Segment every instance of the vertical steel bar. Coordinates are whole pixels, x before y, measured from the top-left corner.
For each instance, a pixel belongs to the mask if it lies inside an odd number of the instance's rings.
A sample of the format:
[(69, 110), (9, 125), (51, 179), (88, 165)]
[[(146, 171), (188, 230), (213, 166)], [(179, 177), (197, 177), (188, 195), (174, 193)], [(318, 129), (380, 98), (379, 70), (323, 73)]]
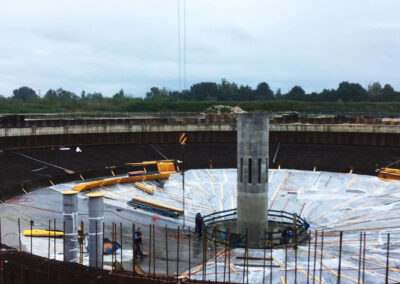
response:
[(206, 268), (207, 254), (207, 227), (206, 225), (204, 229), (203, 242), (203, 247), (204, 251), (203, 255), (204, 257), (203, 274), (204, 272), (203, 276), (204, 282), (206, 278), (206, 270), (207, 266)]
[(153, 223), (153, 269), (154, 279), (156, 276), (156, 257), (155, 253), (156, 255), (155, 239), (155, 226)]
[(246, 262), (247, 252), (246, 248), (247, 242), (247, 234), (246, 232), (245, 241), (245, 246), (244, 255), (243, 262), (244, 260), (243, 267), (243, 277), (242, 282), (243, 284), (245, 283), (246, 267)]
[(263, 284), (265, 284), (265, 267), (266, 263), (265, 265), (266, 251), (266, 242), (267, 234), (266, 230), (264, 230), (264, 234), (263, 247)]
[[(54, 236), (54, 246), (53, 244), (54, 250), (54, 259), (56, 259), (56, 239)], [(54, 230), (58, 230), (56, 228), (56, 220), (54, 217), (54, 226), (53, 224)]]
[(363, 246), (363, 267), (362, 282), (365, 283), (365, 263), (366, 247), (366, 234), (364, 231)]
[(180, 236), (180, 228), (178, 225), (177, 234), (177, 250), (176, 267), (176, 275), (178, 278), (179, 274), (179, 252)]
[[(102, 230), (103, 244), (103, 250), (101, 262), (101, 268), (104, 269), (104, 246), (105, 230), (105, 223), (103, 218)], [(85, 238), (84, 237), (84, 224), (82, 221), (82, 238)], [(83, 245), (82, 246), (82, 254), (83, 252)], [(82, 239), (82, 243), (83, 243), (83, 239)]]
[(51, 225), (51, 221), (49, 218), (49, 223), (48, 238), (48, 259), (50, 259), (50, 239)]
[[(217, 249), (216, 234), (216, 227), (214, 227), (213, 230), (214, 246), (214, 255), (218, 254), (217, 253)], [(214, 275), (215, 279), (215, 282), (217, 282), (217, 257), (215, 257), (214, 261), (215, 277)]]
[(317, 254), (317, 250), (318, 236), (318, 232), (319, 231), (315, 230), (315, 241), (314, 252), (314, 256), (313, 273), (313, 284), (315, 283), (316, 268)]
[(287, 267), (288, 255), (287, 248), (287, 244), (284, 244), (285, 252), (285, 273), (284, 278), (286, 284), (287, 282)]
[(96, 252), (95, 257), (96, 255), (96, 263), (95, 267), (98, 268), (98, 261), (97, 263), (98, 255), (98, 222), (96, 219), (95, 225), (96, 227), (95, 232), (96, 236), (95, 240)]
[(307, 270), (307, 276), (308, 274), (307, 280), (307, 284), (309, 284), (310, 267), (310, 263), (311, 249), (311, 233), (308, 233), (308, 253)]
[(132, 264), (132, 268), (133, 276), (137, 275), (136, 274), (136, 249), (135, 238), (136, 230), (135, 225), (136, 224), (132, 223), (132, 251), (133, 255)]
[(360, 232), (360, 236), (359, 249), (359, 256), (358, 273), (358, 278), (357, 282), (358, 284), (360, 283), (361, 273), (361, 267), (362, 251), (362, 242), (363, 236), (362, 232)]
[(189, 256), (188, 261), (188, 278), (190, 284), (191, 272), (191, 229), (189, 225), (188, 230), (188, 258)]
[(121, 268), (123, 271), (123, 239), (122, 228), (122, 224), (120, 221), (120, 254), (121, 252), (120, 258), (121, 264)]
[(231, 256), (230, 239), (230, 229), (228, 229), (228, 234), (227, 238), (228, 246), (228, 264), (229, 268), (228, 266), (229, 271), (228, 278), (228, 283), (232, 282), (231, 281), (231, 270), (230, 272), (231, 264)]
[(292, 229), (294, 237), (295, 245), (294, 244), (295, 256), (295, 284), (297, 284), (297, 248), (298, 244), (297, 233), (297, 215), (295, 214), (293, 214), (293, 222)]
[(272, 263), (273, 256), (272, 241), (272, 232), (269, 232), (269, 243), (271, 244), (270, 249), (270, 284), (272, 284), (272, 276), (273, 272)]
[(114, 267), (114, 253), (115, 247), (114, 232), (114, 222), (112, 222), (111, 234), (112, 250), (112, 261), (111, 265), (112, 264), (111, 270), (113, 273)]
[(248, 276), (248, 227), (246, 230), (246, 259), (245, 257), (246, 261), (246, 267), (247, 265), (246, 274), (246, 283), (248, 284), (248, 279), (249, 281)]
[(340, 234), (339, 247), (339, 259), (338, 270), (337, 283), (340, 284), (341, 280), (341, 265), (342, 249), (342, 245), (343, 233), (341, 230)]
[(226, 281), (226, 271), (227, 255), (227, 244), (226, 241), (224, 245), (225, 245), (224, 249), (225, 247), (224, 258), (224, 268), (223, 279), (223, 283), (227, 282)]
[[(80, 230), (78, 230), (78, 234), (79, 252), (79, 263), (82, 264), (83, 262), (83, 220), (81, 220), (80, 226)], [(104, 230), (103, 231), (104, 233)]]
[(152, 248), (152, 226), (153, 225), (149, 224), (149, 251), (148, 255), (149, 259), (148, 268), (148, 274), (150, 278), (151, 276), (151, 264)]
[(387, 236), (387, 247), (386, 264), (386, 268), (385, 283), (388, 284), (389, 282), (388, 283), (389, 275), (389, 253), (390, 237), (390, 233), (388, 233)]
[(30, 253), (32, 256), (33, 248), (33, 220), (30, 220), (30, 228), (31, 232), (30, 237)]
[(63, 260), (65, 263), (65, 219), (63, 222), (63, 233), (64, 231), (63, 236)]
[(169, 265), (168, 256), (168, 228), (166, 224), (165, 226), (165, 236), (166, 252), (166, 273), (168, 278), (169, 274), (169, 270), (168, 263)]
[[(1, 217), (0, 218), (0, 250), (2, 247), (2, 230)], [(1, 277), (0, 279), (1, 281)]]
[(322, 283), (322, 269), (323, 257), (323, 253), (324, 237), (324, 231), (322, 231), (321, 244), (321, 250), (320, 255), (321, 253), (320, 262), (320, 274), (319, 278)]

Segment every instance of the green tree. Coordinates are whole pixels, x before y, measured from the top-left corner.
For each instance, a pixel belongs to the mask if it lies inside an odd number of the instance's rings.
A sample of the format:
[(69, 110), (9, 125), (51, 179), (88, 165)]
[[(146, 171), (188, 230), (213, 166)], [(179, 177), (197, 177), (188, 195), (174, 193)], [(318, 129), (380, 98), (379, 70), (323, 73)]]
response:
[(266, 82), (262, 82), (258, 84), (256, 89), (254, 92), (254, 99), (257, 100), (270, 100), (274, 99), (274, 95), (272, 90), (271, 90), (269, 86)]
[(39, 97), (34, 90), (28, 87), (24, 86), (13, 91), (13, 95), (12, 98), (14, 99), (18, 99), (26, 102), (27, 101), (38, 99)]
[(200, 82), (202, 83), (195, 84), (191, 86), (190, 90), (192, 99), (199, 101), (217, 99), (218, 95), (218, 87), (216, 83), (212, 82)]
[(302, 100), (306, 100), (305, 93), (305, 91), (299, 86), (295, 86), (285, 95), (285, 99), (290, 100), (296, 100), (300, 101)]
[(365, 101), (367, 98), (367, 92), (361, 85), (357, 83), (341, 82), (338, 87), (337, 92), (338, 99), (342, 100), (344, 102), (349, 102), (353, 101), (354, 102), (361, 101)]

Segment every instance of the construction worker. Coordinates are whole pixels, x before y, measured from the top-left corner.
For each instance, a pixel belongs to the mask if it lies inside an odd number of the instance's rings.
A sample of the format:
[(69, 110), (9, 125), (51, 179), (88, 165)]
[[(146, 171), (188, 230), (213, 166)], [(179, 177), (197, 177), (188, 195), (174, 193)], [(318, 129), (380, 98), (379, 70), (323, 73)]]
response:
[(137, 258), (143, 259), (142, 244), (142, 234), (140, 226), (135, 233), (135, 248), (134, 257)]
[(203, 219), (200, 213), (198, 213), (196, 214), (195, 223), (195, 231), (201, 239), (202, 236), (203, 224)]

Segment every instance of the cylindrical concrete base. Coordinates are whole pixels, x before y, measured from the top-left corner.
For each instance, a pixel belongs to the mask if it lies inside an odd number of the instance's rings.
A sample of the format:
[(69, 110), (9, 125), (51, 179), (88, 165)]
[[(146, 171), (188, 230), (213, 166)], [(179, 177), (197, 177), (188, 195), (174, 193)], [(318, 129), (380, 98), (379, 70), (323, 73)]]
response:
[(62, 191), (63, 197), (63, 212), (65, 225), (64, 238), (65, 244), (64, 242), (64, 247), (65, 261), (70, 262), (78, 262), (78, 246), (77, 219), (78, 209), (77, 211), (78, 206), (77, 193), (76, 191)]
[(89, 221), (89, 266), (99, 268), (103, 266), (102, 260), (103, 258), (103, 233), (104, 211), (104, 205), (103, 194), (95, 193), (90, 193), (86, 195), (89, 197), (89, 201), (88, 205), (89, 209), (88, 215)]

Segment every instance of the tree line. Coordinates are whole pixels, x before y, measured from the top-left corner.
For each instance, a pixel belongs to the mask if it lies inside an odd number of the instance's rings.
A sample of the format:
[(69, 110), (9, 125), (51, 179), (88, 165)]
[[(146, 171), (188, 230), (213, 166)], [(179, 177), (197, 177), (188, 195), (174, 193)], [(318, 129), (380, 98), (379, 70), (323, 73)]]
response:
[(73, 92), (62, 89), (50, 89), (42, 96), (36, 93), (32, 88), (24, 86), (14, 90), (12, 96), (8, 97), (0, 96), (0, 112), (40, 112), (71, 111), (75, 110), (82, 111), (142, 111), (181, 111), (186, 107), (188, 111), (204, 111), (204, 108), (216, 103), (221, 104), (234, 104), (234, 103), (251, 106), (269, 108), (268, 104), (277, 106), (284, 105), (288, 106), (293, 102), (323, 103), (333, 103), (337, 104), (344, 103), (359, 103), (400, 102), (400, 92), (395, 91), (393, 87), (388, 84), (382, 85), (378, 82), (370, 84), (366, 89), (358, 83), (341, 82), (336, 89), (325, 89), (319, 92), (306, 93), (302, 87), (296, 85), (286, 93), (282, 93), (280, 89), (273, 91), (267, 82), (260, 82), (255, 89), (247, 85), (241, 85), (222, 79), (220, 83), (208, 82), (196, 83), (186, 90), (180, 91), (163, 88), (153, 87), (143, 97), (136, 97), (126, 94), (122, 89), (111, 97), (107, 97), (98, 92), (90, 93), (83, 91), (78, 95)]

